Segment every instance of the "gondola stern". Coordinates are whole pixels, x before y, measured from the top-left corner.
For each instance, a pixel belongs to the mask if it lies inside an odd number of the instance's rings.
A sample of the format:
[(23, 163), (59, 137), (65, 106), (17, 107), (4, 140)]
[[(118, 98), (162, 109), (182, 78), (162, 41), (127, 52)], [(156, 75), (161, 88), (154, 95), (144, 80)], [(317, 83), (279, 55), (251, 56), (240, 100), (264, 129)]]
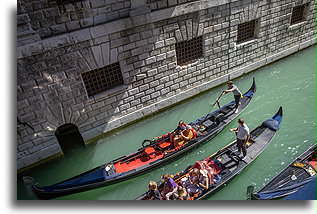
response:
[(278, 112), (277, 111), (276, 115), (281, 115), (279, 116), (283, 117), (283, 110), (282, 106), (280, 106)]
[(253, 97), (256, 91), (257, 87), (256, 86), (255, 77), (253, 77), (253, 82), (250, 88), (247, 92), (243, 94), (243, 96), (252, 97)]
[(247, 187), (247, 193), (246, 191), (247, 200), (253, 200), (254, 191), (254, 187), (255, 186), (251, 185)]
[(250, 91), (253, 91), (255, 94), (257, 87), (256, 86), (255, 77), (253, 77), (253, 81), (252, 86), (251, 85)]
[(277, 121), (279, 126), (280, 129), (280, 127), (282, 122), (283, 114), (283, 110), (282, 106), (280, 106), (278, 112), (271, 118)]
[(34, 187), (36, 184), (34, 179), (30, 176), (24, 176), (23, 178), (23, 182), (26, 189), (27, 193), (30, 197), (36, 197), (35, 190), (34, 192)]

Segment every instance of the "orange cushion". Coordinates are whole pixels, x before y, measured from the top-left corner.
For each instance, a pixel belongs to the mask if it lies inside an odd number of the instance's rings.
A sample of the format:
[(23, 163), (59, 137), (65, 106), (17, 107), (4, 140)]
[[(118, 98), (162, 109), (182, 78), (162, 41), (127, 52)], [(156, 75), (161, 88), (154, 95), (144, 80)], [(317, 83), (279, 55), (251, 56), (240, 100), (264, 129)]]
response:
[(163, 149), (171, 145), (172, 144), (168, 142), (164, 142), (158, 145)]
[(147, 154), (151, 154), (155, 152), (155, 149), (153, 147), (149, 147), (145, 149), (145, 151)]

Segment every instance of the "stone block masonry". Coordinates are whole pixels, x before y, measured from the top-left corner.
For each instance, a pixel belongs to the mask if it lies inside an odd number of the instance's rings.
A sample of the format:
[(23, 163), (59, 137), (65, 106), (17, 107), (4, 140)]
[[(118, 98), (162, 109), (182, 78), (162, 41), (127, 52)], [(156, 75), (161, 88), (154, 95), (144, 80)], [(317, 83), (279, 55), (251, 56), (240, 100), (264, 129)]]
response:
[[(110, 0), (65, 1), (59, 5), (59, 1), (45, 0), (37, 1), (22, 0), (18, 2), (17, 31), (17, 116), (20, 122), (17, 128), (17, 168), (22, 169), (59, 154), (63, 153), (55, 134), (56, 129), (65, 124), (75, 124), (86, 143), (97, 136), (137, 120), (227, 81), (229, 76), (235, 78), (316, 43), (315, 26), (315, 0), (287, 0), (283, 1), (267, 0), (232, 1), (224, 0)], [(82, 73), (105, 67), (119, 62), (124, 83), (118, 86), (92, 96), (88, 96), (82, 77)], [(189, 64), (181, 66), (177, 63), (176, 44), (202, 36), (203, 54)], [(244, 42), (237, 42), (238, 26), (256, 19), (255, 36)], [(291, 25), (292, 7), (306, 5), (305, 16), (301, 22)]]

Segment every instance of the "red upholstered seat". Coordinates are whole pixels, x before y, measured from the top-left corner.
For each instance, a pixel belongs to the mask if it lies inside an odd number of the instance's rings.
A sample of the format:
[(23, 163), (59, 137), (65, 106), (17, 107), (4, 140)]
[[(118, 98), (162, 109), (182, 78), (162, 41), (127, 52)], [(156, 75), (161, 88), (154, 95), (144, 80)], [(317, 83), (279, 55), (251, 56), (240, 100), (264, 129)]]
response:
[(172, 144), (168, 142), (164, 142), (160, 144), (159, 143), (160, 148), (164, 149), (171, 145)]
[(149, 147), (145, 149), (145, 153), (149, 155), (154, 153), (155, 151), (156, 150), (152, 147)]

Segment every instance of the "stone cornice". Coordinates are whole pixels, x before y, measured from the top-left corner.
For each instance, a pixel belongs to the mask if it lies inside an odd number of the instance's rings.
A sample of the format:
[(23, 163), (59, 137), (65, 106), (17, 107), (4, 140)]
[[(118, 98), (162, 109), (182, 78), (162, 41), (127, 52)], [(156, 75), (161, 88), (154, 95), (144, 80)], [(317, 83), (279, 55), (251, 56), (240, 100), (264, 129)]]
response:
[(114, 21), (96, 26), (86, 28), (72, 32), (44, 39), (40, 41), (33, 43), (17, 47), (17, 59), (19, 59), (46, 52), (52, 50), (88, 40), (94, 39), (100, 37), (101, 37), (127, 29), (136, 27), (155, 22), (188, 14), (206, 9), (225, 4), (229, 3), (229, 0), (202, 0), (175, 6), (152, 12), (147, 14), (143, 14), (138, 16), (126, 18)]

